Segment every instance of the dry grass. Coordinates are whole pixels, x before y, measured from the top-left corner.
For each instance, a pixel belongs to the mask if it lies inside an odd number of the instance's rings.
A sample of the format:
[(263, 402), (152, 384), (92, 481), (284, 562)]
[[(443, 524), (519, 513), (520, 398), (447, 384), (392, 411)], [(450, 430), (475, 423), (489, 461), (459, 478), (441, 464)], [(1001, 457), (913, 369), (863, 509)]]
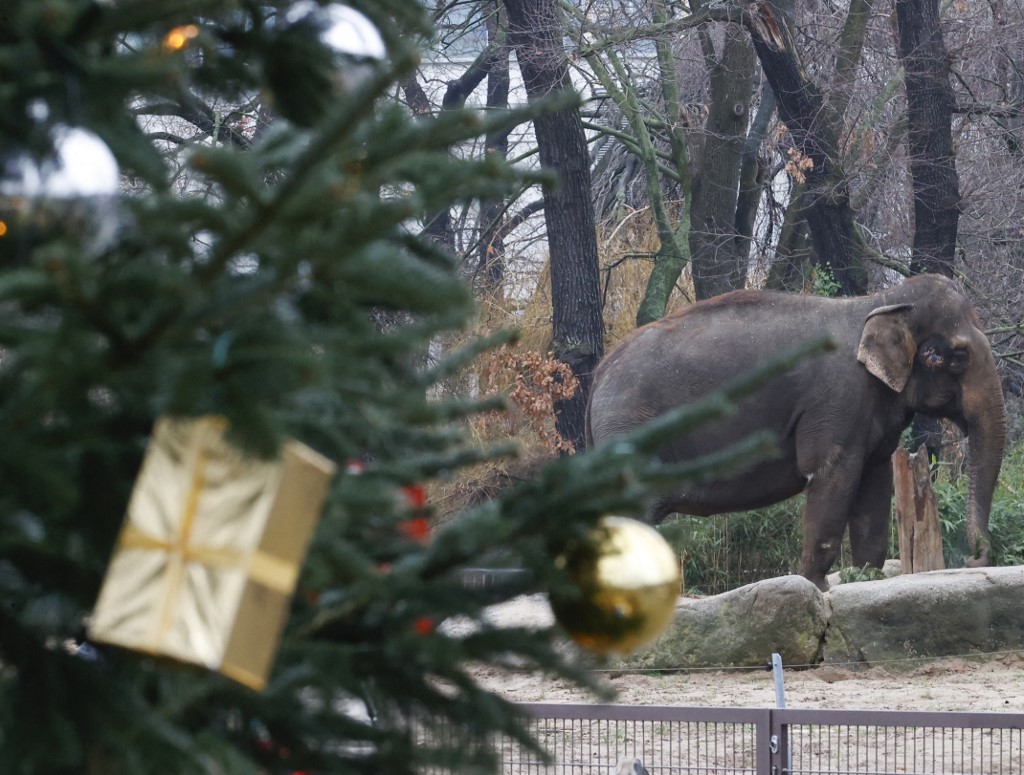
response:
[[(648, 211), (639, 209), (621, 219), (613, 229), (607, 229), (599, 236), (602, 245), (601, 278), (605, 327), (605, 350), (609, 349), (635, 328), (637, 315), (654, 263), (659, 244), (654, 225)], [(676, 288), (669, 300), (667, 312), (672, 312), (687, 306), (693, 298), (693, 288), (688, 267), (677, 282)]]
[[(524, 302), (508, 301), (515, 295), (504, 289), (478, 297), (479, 314), (471, 336), (483, 336), (497, 330), (513, 328), (519, 332), (515, 344), (479, 359), (471, 369), (445, 387), (448, 393), (484, 396), (499, 394), (509, 397), (510, 409), (505, 412), (474, 417), (466, 428), (472, 443), (485, 447), (514, 440), (520, 450), (515, 457), (491, 461), (458, 472), (453, 478), (431, 484), (427, 493), (439, 523), (449, 521), (465, 510), (497, 496), (506, 486), (530, 476), (555, 456), (569, 451), (554, 427), (553, 403), (571, 394), (573, 379), (549, 354), (552, 346), (552, 314), (550, 269), (547, 261), (531, 276), (512, 276), (507, 282), (534, 288)], [(635, 321), (659, 244), (648, 212), (640, 209), (621, 218), (615, 228), (602, 229), (599, 236), (606, 351), (635, 328)], [(684, 307), (692, 295), (692, 284), (686, 271), (669, 302), (670, 311)], [(447, 344), (454, 349), (465, 341), (453, 340)]]

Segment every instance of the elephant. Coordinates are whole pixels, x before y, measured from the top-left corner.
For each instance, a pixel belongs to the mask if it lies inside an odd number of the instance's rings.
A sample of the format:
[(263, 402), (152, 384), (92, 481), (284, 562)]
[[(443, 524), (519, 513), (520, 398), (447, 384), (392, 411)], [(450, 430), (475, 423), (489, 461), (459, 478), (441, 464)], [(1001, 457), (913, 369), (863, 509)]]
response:
[(972, 305), (951, 280), (941, 275), (919, 275), (871, 296), (832, 298), (759, 290), (735, 291), (700, 302), (633, 331), (602, 360), (595, 371), (586, 413), (587, 446), (603, 445), (678, 406), (694, 402), (812, 337), (829, 334), (837, 348), (801, 361), (737, 402), (736, 411), (668, 443), (657, 455), (666, 462), (686, 462), (722, 450), (762, 428), (775, 436), (778, 455), (718, 480), (684, 483), (653, 498), (643, 518), (653, 524), (674, 513), (702, 516), (760, 508), (806, 492), (799, 572), (823, 590), (847, 528), (855, 565), (882, 567), (887, 552), (893, 480), (890, 458), (916, 413), (952, 420), (969, 438), (968, 535), (972, 551), (968, 565), (988, 565), (990, 550), (988, 520), (1005, 444), (1005, 407), (993, 353)]

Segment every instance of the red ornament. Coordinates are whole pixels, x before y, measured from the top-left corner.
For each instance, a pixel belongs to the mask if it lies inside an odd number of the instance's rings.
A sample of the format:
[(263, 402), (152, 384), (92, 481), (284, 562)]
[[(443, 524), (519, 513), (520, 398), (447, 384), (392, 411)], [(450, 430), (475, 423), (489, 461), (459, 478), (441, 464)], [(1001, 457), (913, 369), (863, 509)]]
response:
[(422, 517), (415, 517), (398, 523), (398, 529), (401, 534), (409, 540), (421, 543), (426, 543), (429, 537), (429, 524), (426, 518)]
[(425, 487), (421, 484), (406, 485), (401, 488), (407, 507), (411, 509), (420, 509), (424, 507), (426, 503), (426, 494)]
[(419, 635), (424, 637), (428, 636), (434, 632), (435, 626), (433, 621), (430, 617), (422, 616), (416, 619), (413, 624), (414, 631)]

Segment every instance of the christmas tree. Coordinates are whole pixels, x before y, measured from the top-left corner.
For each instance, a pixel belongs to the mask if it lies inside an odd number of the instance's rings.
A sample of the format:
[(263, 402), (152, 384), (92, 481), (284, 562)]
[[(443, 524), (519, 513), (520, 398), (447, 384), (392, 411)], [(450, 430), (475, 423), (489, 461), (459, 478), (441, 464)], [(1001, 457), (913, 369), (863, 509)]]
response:
[[(434, 764), (465, 772), (494, 768), (483, 740), (498, 730), (521, 737), (515, 707), (476, 685), (469, 664), (510, 662), (586, 681), (585, 673), (552, 647), (557, 633), (491, 629), (481, 617), (485, 606), (523, 591), (566, 584), (553, 558), (604, 513), (636, 511), (650, 487), (685, 475), (702, 476), (723, 460), (681, 472), (663, 469), (645, 453), (687, 423), (729, 408), (722, 395), (600, 453), (567, 457), (428, 538), (429, 507), (419, 497), (422, 484), (503, 451), (477, 449), (463, 440), (459, 422), (493, 403), (431, 399), (431, 387), (503, 337), (477, 343), (436, 363), (426, 358), (435, 337), (466, 325), (474, 306), (453, 259), (419, 234), (423, 217), (458, 203), (492, 199), (521, 187), (525, 175), (494, 159), (457, 158), (458, 143), (528, 118), (527, 113), (452, 110), (433, 120), (416, 120), (388, 97), (432, 31), (421, 6), (402, 0), (351, 2), (363, 17), (307, 2), (7, 0), (0, 18), (0, 463), (0, 773), (413, 772)], [(286, 438), (296, 438), (340, 464), (301, 573), (269, 685), (257, 693), (217, 674), (88, 641), (86, 629), (156, 419), (201, 415), (226, 417), (232, 443), (256, 459), (273, 458)], [(458, 575), (498, 550), (527, 570), (521, 585), (469, 591)], [(456, 615), (481, 623), (472, 635), (455, 638), (438, 625)]]

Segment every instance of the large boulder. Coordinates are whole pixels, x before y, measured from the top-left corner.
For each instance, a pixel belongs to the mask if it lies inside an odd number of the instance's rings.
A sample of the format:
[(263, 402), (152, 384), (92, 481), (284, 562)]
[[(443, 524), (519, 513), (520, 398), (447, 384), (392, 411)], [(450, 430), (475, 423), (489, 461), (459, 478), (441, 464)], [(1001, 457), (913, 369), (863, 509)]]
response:
[(887, 580), (843, 584), (830, 590), (828, 596), (831, 610), (823, 657), (825, 662), (857, 662), (872, 663), (916, 657), (937, 657), (953, 655), (979, 654), (1024, 648), (1024, 567), (997, 567), (936, 571), (900, 576)]
[[(788, 576), (762, 581), (719, 595), (698, 599), (680, 598), (674, 620), (658, 639), (625, 658), (611, 661), (614, 666), (649, 669), (743, 667), (766, 665), (777, 652), (787, 666), (826, 663), (898, 664), (900, 660), (986, 653), (1024, 648), (1024, 567), (1000, 567), (926, 572), (880, 580), (839, 584), (824, 594), (802, 576)], [(488, 610), (488, 618), (494, 626), (550, 627), (554, 620), (545, 595), (535, 595), (511, 600)], [(470, 624), (453, 621), (443, 625), (452, 636), (463, 637), (474, 629)]]
[(762, 665), (770, 662), (772, 653), (779, 653), (787, 664), (810, 664), (819, 660), (823, 635), (827, 626), (825, 601), (821, 592), (805, 578), (793, 575), (760, 581), (720, 595), (698, 599), (679, 599), (673, 624), (651, 644), (619, 662), (622, 666), (631, 668), (726, 667)]

